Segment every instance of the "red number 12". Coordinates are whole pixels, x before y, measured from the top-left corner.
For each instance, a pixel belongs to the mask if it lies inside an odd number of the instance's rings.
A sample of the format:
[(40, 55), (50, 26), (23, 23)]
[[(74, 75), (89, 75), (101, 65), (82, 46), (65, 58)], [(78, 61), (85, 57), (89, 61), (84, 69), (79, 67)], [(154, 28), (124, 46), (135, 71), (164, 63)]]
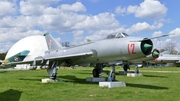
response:
[(134, 52), (135, 48), (135, 44), (128, 44), (128, 54), (136, 54), (136, 52)]

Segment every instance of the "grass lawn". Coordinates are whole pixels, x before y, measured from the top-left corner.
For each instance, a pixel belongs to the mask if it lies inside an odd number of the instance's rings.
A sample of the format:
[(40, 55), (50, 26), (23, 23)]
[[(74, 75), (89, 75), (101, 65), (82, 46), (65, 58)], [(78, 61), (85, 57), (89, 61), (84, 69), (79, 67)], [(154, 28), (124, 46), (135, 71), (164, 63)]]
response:
[[(116, 78), (118, 81), (122, 81), (126, 83), (126, 87), (109, 88), (103, 87), (99, 87), (99, 83), (94, 83), (86, 82), (86, 77), (92, 77), (92, 67), (75, 67), (75, 69), (67, 68), (60, 68), (58, 71), (58, 76), (63, 82), (49, 83), (42, 84), (41, 81), (42, 78), (50, 78), (47, 74), (46, 70), (20, 70), (8, 71), (0, 68), (0, 101), (131, 101), (129, 100), (136, 101), (180, 101), (180, 68), (175, 67), (145, 68), (140, 68), (140, 72), (145, 76), (137, 77), (128, 77), (125, 75), (121, 75), (117, 72), (122, 71), (121, 67), (116, 67)], [(111, 68), (107, 67), (103, 71), (110, 71)], [(107, 78), (107, 75), (103, 75)]]

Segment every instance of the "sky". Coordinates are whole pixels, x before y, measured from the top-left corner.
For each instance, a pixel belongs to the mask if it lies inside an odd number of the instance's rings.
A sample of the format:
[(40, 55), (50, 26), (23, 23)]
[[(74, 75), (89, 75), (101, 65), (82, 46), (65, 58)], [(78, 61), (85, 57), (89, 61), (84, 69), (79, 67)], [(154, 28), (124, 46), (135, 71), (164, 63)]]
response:
[(162, 38), (152, 40), (154, 44), (154, 48), (158, 49), (163, 46), (167, 42), (171, 41), (177, 44), (177, 48), (176, 46), (177, 51), (180, 51), (180, 16), (179, 18), (180, 11), (179, 0), (116, 0), (1, 0), (0, 3), (0, 52), (6, 52), (18, 41), (23, 38), (34, 35), (42, 35), (47, 32), (51, 34), (60, 43), (68, 41), (72, 45), (74, 45), (86, 43), (87, 39), (94, 41), (102, 39), (106, 37), (109, 33), (118, 32), (124, 32), (134, 37), (143, 37), (150, 38), (165, 34), (170, 34), (174, 33), (174, 35)]

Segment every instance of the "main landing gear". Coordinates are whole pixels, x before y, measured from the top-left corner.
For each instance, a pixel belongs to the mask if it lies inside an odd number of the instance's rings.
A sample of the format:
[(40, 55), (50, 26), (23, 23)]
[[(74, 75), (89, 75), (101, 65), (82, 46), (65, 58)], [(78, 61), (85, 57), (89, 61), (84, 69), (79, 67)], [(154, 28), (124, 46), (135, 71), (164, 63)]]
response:
[(109, 74), (108, 77), (108, 81), (113, 82), (111, 81), (116, 81), (115, 77), (116, 79), (115, 71), (115, 67), (116, 66), (112, 65), (112, 69)]
[(96, 64), (96, 65), (92, 72), (93, 77), (99, 77), (100, 75), (101, 72), (102, 74), (103, 68), (104, 68), (103, 63), (100, 63)]
[(125, 73), (127, 73), (128, 68), (130, 71), (130, 68), (128, 64), (125, 64), (122, 66)]
[(49, 68), (47, 70), (48, 75), (49, 73), (50, 79), (55, 80), (57, 75), (58, 68), (57, 67), (58, 63), (57, 59), (56, 61), (53, 61), (50, 65), (49, 63)]
[[(129, 64), (124, 64), (123, 67), (124, 73), (127, 74), (128, 68), (130, 71), (130, 67)], [(139, 73), (139, 67), (143, 67), (141, 65), (137, 65), (135, 68), (134, 73), (137, 73), (135, 74)]]
[[(97, 78), (98, 77), (99, 77), (102, 72), (104, 67), (103, 63), (100, 63), (96, 64), (96, 65), (92, 72), (93, 77)], [(112, 65), (112, 69), (110, 73), (109, 72), (108, 81), (115, 81), (115, 67), (116, 66)]]

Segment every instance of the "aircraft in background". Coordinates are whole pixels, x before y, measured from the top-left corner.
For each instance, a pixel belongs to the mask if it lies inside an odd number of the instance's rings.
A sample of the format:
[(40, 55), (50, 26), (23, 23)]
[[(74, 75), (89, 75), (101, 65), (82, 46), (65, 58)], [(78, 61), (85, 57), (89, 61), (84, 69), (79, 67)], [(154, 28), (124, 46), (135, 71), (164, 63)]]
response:
[(4, 60), (0, 60), (0, 64), (1, 68), (7, 68), (4, 66), (7, 66), (11, 64), (11, 62), (18, 62), (23, 61), (25, 57), (29, 54), (30, 51), (29, 50), (25, 50), (23, 51), (18, 53)]
[(159, 57), (151, 61), (150, 62), (150, 63), (155, 64), (163, 64), (172, 63), (176, 66), (179, 67), (180, 65), (180, 55), (172, 54), (166, 53), (168, 52), (164, 52), (160, 54)]
[[(37, 65), (41, 65), (42, 70), (43, 69), (47, 69), (48, 74), (49, 74), (51, 79), (56, 79), (57, 73), (57, 66), (61, 65), (64, 66), (72, 66), (76, 65), (83, 66), (94, 66), (94, 68), (92, 72), (94, 78), (95, 77), (99, 77), (100, 71), (103, 67), (103, 64), (108, 64), (112, 65), (112, 80), (115, 80), (115, 69), (114, 65), (117, 63), (121, 62), (124, 64), (123, 67), (125, 70), (130, 67), (129, 66), (129, 61), (141, 58), (145, 58), (147, 56), (152, 55), (153, 44), (151, 40), (151, 39), (146, 38), (134, 37), (129, 37), (126, 33), (122, 33), (116, 32), (118, 33), (113, 33), (108, 35), (107, 38), (99, 41), (93, 42), (88, 42), (88, 43), (75, 46), (67, 47), (63, 47), (48, 33), (44, 34), (47, 44), (49, 50), (45, 52), (45, 54), (46, 55), (37, 57), (33, 60), (18, 62), (11, 62), (11, 64), (27, 64), (27, 63), (31, 64), (31, 69), (36, 69)], [(163, 35), (166, 36), (168, 35)]]

